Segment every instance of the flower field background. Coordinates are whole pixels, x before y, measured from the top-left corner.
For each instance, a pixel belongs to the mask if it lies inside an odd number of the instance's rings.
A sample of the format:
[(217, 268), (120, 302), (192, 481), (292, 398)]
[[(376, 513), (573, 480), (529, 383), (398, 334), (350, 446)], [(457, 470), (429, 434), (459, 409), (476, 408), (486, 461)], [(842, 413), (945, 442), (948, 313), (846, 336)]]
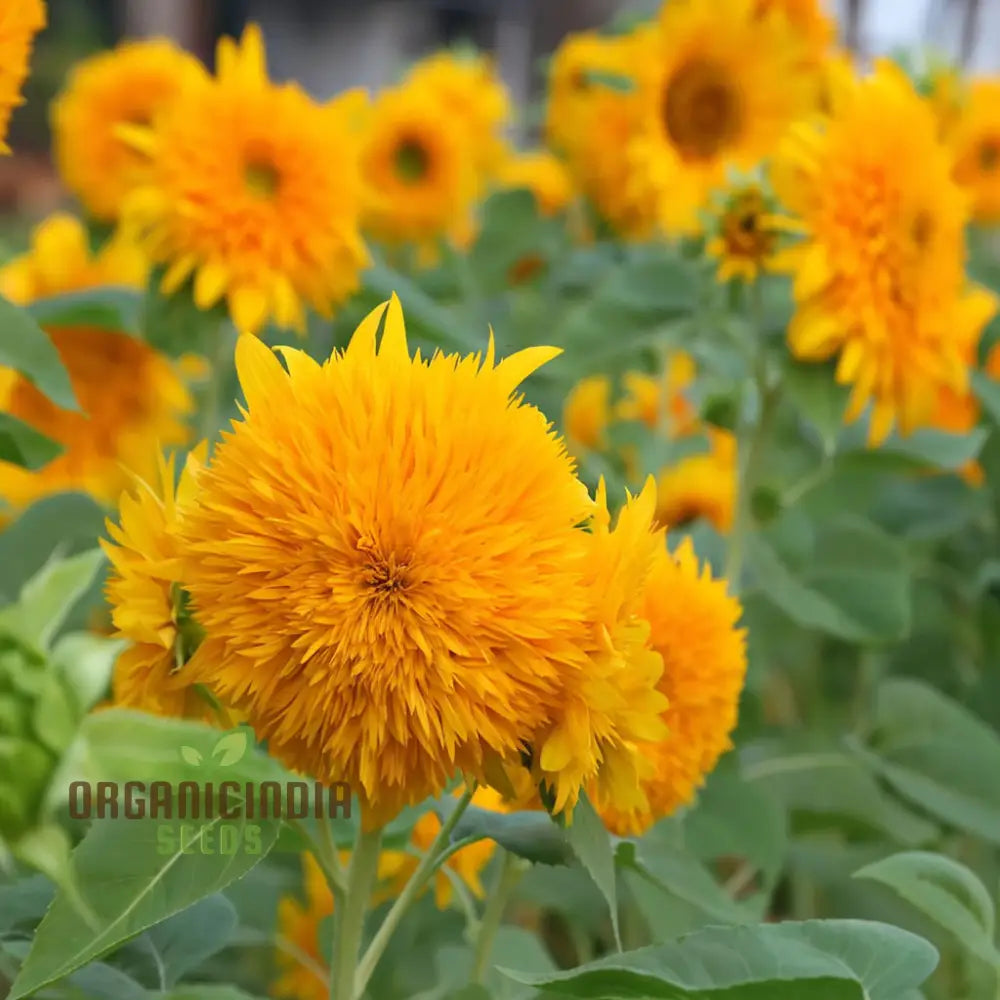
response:
[[(268, 75), (265, 38), (255, 25), (220, 41), (212, 69), (163, 40), (131, 41), (76, 63), (50, 109), (54, 159), (72, 209), (46, 217), (0, 271), (0, 996), (118, 1000), (406, 1000), (518, 1000), (532, 996), (832, 1000), (997, 1000), (1000, 990), (1000, 347), (1000, 85), (915, 53), (861, 67), (836, 45), (837, 27), (811, 0), (668, 0), (658, 12), (565, 38), (549, 63), (539, 146), (515, 151), (506, 135), (516, 109), (487, 56), (462, 49), (432, 54), (375, 95), (353, 90), (324, 103)], [(0, 0), (0, 127), (18, 103), (45, 11), (41, 0)], [(351, 809), (294, 808), (293, 789), (349, 789)], [(264, 784), (286, 805), (280, 816), (260, 806)], [(205, 804), (179, 814), (184, 788)]]

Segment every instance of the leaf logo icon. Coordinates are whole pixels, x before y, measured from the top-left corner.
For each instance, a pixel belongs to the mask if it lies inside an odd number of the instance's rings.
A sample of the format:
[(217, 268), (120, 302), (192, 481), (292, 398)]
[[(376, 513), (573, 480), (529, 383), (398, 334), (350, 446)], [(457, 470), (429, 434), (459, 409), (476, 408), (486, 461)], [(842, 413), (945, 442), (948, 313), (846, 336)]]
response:
[(197, 767), (203, 763), (203, 756), (196, 748), (185, 745), (180, 748), (180, 757), (188, 764)]
[(220, 738), (212, 749), (212, 758), (222, 767), (231, 766), (239, 762), (245, 755), (248, 745), (248, 738), (245, 730), (237, 730)]

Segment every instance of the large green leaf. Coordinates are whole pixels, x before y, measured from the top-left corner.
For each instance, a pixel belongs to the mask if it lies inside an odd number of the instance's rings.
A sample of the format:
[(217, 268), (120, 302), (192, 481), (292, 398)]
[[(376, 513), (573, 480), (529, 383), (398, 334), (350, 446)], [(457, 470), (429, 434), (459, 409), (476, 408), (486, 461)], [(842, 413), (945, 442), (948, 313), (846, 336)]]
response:
[(54, 402), (65, 409), (78, 410), (78, 405), (69, 378), (56, 349), (47, 335), (29, 313), (0, 296), (0, 329), (4, 330), (0, 338), (0, 365), (18, 371)]
[(453, 831), (453, 840), (458, 841), (472, 838), (491, 839), (515, 855), (536, 863), (555, 865), (570, 864), (575, 860), (575, 855), (564, 830), (554, 822), (546, 811), (517, 811), (509, 813), (500, 813), (470, 805), (460, 818)]
[(944, 855), (928, 852), (903, 852), (866, 866), (855, 873), (855, 877), (873, 880), (886, 885), (956, 937), (962, 946), (984, 961), (1000, 969), (1000, 953), (994, 944), (995, 922), (995, 908), (989, 893), (975, 874), (964, 865)]
[(136, 335), (140, 334), (143, 294), (131, 288), (120, 286), (103, 286), (40, 299), (33, 301), (27, 310), (37, 323), (47, 326), (83, 326)]
[(573, 997), (600, 998), (671, 998), (695, 997), (716, 1000), (895, 1000), (924, 981), (937, 964), (937, 952), (927, 941), (899, 929), (875, 922), (831, 920), (759, 925), (750, 927), (706, 928), (669, 943), (660, 944), (607, 958), (556, 974), (529, 976), (506, 970), (511, 977), (545, 991)]
[(615, 853), (610, 834), (585, 793), (581, 793), (572, 815), (572, 821), (566, 829), (567, 838), (573, 851), (591, 876), (608, 904), (615, 939), (621, 951), (615, 863)]
[(884, 682), (877, 691), (871, 736), (866, 747), (856, 746), (859, 756), (902, 796), (948, 824), (976, 834), (995, 844), (1000, 844), (1000, 788), (995, 777), (1000, 773), (1000, 737), (976, 716), (929, 685), (910, 679), (894, 679)]
[(10, 463), (31, 470), (37, 470), (56, 458), (63, 451), (63, 447), (19, 419), (7, 413), (0, 413), (0, 461)]

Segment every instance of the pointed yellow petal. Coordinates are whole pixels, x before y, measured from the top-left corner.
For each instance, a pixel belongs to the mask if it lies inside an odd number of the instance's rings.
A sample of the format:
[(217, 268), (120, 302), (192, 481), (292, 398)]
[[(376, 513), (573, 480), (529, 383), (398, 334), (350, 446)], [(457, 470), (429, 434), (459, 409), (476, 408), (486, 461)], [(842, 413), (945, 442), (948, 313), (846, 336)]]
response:
[(321, 366), (310, 356), (304, 351), (286, 346), (276, 346), (275, 350), (284, 359), (290, 375), (293, 380), (313, 376), (321, 371)]
[(495, 373), (501, 387), (509, 395), (526, 378), (536, 370), (562, 353), (562, 348), (539, 346), (522, 350), (504, 359), (495, 369)]
[(268, 301), (267, 296), (261, 288), (254, 286), (242, 286), (235, 289), (231, 289), (228, 296), (230, 313), (234, 323), (240, 333), (248, 332), (253, 333), (259, 330), (266, 320), (268, 311)]
[(237, 373), (249, 408), (267, 405), (276, 393), (280, 393), (287, 387), (288, 376), (275, 354), (255, 336), (251, 334), (242, 334), (237, 343), (235, 357)]
[(229, 269), (219, 260), (210, 260), (201, 266), (198, 270), (195, 277), (193, 295), (194, 302), (197, 308), (204, 310), (210, 309), (220, 300), (226, 289), (229, 279)]
[(345, 356), (350, 357), (354, 354), (361, 354), (370, 355), (375, 353), (375, 341), (377, 332), (383, 316), (389, 306), (389, 302), (383, 302), (372, 310), (357, 327), (345, 351)]
[(380, 357), (386, 357), (409, 362), (409, 353), (406, 338), (405, 325), (401, 305), (397, 295), (393, 291), (387, 307), (383, 332), (378, 352)]

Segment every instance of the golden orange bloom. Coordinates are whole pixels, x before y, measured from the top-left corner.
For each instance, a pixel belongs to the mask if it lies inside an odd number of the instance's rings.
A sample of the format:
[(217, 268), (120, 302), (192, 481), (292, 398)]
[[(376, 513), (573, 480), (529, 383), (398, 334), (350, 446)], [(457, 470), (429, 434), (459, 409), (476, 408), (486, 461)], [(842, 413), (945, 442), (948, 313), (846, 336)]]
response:
[(669, 355), (664, 373), (658, 377), (638, 372), (626, 372), (623, 378), (625, 395), (615, 408), (617, 419), (641, 421), (651, 430), (664, 429), (669, 436), (685, 434), (692, 429), (696, 416), (696, 411), (684, 394), (684, 390), (690, 386), (695, 376), (695, 366), (692, 357), (684, 351), (674, 351)]
[[(182, 444), (188, 440), (187, 418), (195, 406), (181, 376), (181, 366), (137, 338), (105, 329), (84, 326), (51, 328), (47, 330), (66, 368), (80, 409), (64, 410), (41, 393), (34, 385), (11, 370), (0, 369), (0, 411), (12, 414), (63, 446), (63, 452), (42, 468), (33, 471), (0, 461), (0, 498), (16, 509), (40, 497), (65, 490), (82, 490), (105, 502), (114, 502), (136, 475), (148, 481), (156, 476), (158, 448)], [(104, 284), (133, 285), (145, 280), (146, 260), (122, 235), (116, 237), (91, 256), (82, 225), (72, 217), (59, 215), (44, 221), (33, 234), (31, 251), (0, 269), (0, 293), (22, 305), (40, 298)]]
[(725, 579), (713, 579), (709, 566), (700, 567), (690, 539), (686, 539), (671, 553), (661, 546), (647, 579), (639, 612), (650, 625), (652, 646), (664, 661), (659, 689), (668, 702), (662, 717), (668, 733), (664, 739), (639, 744), (639, 752), (646, 765), (641, 786), (649, 805), (631, 810), (602, 803), (601, 814), (610, 829), (617, 834), (639, 834), (656, 821), (690, 802), (722, 754), (732, 746), (730, 735), (735, 726), (747, 666), (745, 632), (737, 626), (743, 610), (736, 599), (728, 595)]
[(611, 389), (610, 379), (603, 375), (585, 377), (572, 389), (564, 404), (563, 424), (568, 444), (576, 451), (602, 448), (610, 416), (609, 400)]
[(22, 103), (21, 89), (28, 72), (32, 47), (35, 35), (46, 25), (46, 10), (43, 0), (0, 0), (0, 152), (9, 153), (9, 148), (4, 141), (7, 133), (12, 110)]
[(656, 518), (658, 523), (672, 527), (680, 526), (698, 517), (704, 518), (722, 533), (729, 532), (733, 522), (737, 479), (737, 453), (735, 437), (728, 431), (717, 428), (708, 428), (710, 447), (708, 452), (688, 456), (661, 471), (657, 483), (657, 501)]
[(973, 218), (982, 223), (994, 225), (1000, 222), (1000, 98), (1000, 78), (975, 80), (971, 85), (967, 101), (950, 134), (949, 143), (954, 152), (955, 162), (954, 177), (970, 197)]
[(782, 266), (794, 272), (797, 310), (787, 335), (792, 353), (802, 361), (822, 361), (838, 354), (837, 381), (854, 386), (845, 419), (857, 420), (870, 400), (873, 404), (869, 435), (873, 445), (883, 441), (895, 423), (903, 434), (930, 423), (938, 394), (943, 388), (962, 394), (967, 388), (968, 362), (982, 329), (996, 309), (993, 295), (968, 285), (964, 269), (965, 198), (952, 179), (949, 153), (939, 140), (934, 115), (899, 69), (883, 61), (870, 78), (856, 83), (851, 94), (845, 94), (830, 119), (796, 125), (783, 145), (772, 173), (776, 191), (806, 232), (805, 240), (783, 253)]
[(119, 133), (120, 125), (148, 126), (174, 101), (182, 89), (206, 75), (199, 61), (163, 38), (126, 42), (111, 51), (101, 52), (74, 65), (65, 87), (52, 106), (53, 154), (64, 183), (80, 200), (91, 217), (110, 222), (118, 217), (125, 195), (144, 179), (149, 169), (148, 159), (125, 142)]
[(553, 215), (565, 209), (573, 197), (572, 181), (562, 161), (549, 152), (540, 150), (508, 157), (498, 170), (498, 180), (503, 187), (511, 189), (524, 189), (532, 192), (541, 214)]
[(224, 37), (217, 47), (217, 76), (188, 87), (157, 119), (155, 130), (129, 129), (130, 141), (149, 155), (148, 179), (128, 196), (124, 213), (128, 225), (138, 231), (154, 260), (167, 266), (161, 288), (171, 295), (192, 275), (195, 305), (206, 310), (225, 298), (234, 324), (242, 331), (257, 332), (270, 318), (283, 327), (304, 330), (306, 304), (326, 317), (359, 286), (359, 275), (369, 260), (359, 232), (363, 190), (359, 167), (361, 94), (351, 91), (322, 106), (313, 101), (295, 84), (274, 85), (268, 78), (260, 29), (251, 24), (238, 42)]

